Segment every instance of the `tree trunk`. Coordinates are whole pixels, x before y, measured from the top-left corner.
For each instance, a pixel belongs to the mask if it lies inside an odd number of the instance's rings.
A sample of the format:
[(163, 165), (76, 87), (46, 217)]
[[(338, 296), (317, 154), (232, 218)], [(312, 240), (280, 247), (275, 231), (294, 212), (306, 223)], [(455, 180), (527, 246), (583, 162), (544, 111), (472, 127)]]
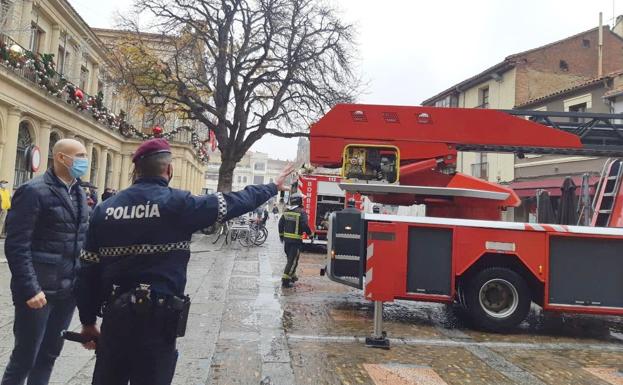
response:
[(219, 175), (217, 191), (222, 192), (230, 192), (232, 188), (234, 170), (237, 162), (231, 159), (229, 159), (222, 157), (221, 164), (219, 170)]

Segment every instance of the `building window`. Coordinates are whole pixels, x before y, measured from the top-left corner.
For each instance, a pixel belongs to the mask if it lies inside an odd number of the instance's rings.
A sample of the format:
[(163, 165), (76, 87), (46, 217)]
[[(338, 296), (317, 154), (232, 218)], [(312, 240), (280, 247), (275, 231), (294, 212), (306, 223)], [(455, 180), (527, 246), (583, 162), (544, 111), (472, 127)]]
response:
[(264, 176), (260, 175), (257, 175), (253, 177), (253, 184), (263, 184), (264, 182)]
[(435, 102), (435, 107), (458, 107), (458, 97), (455, 95), (450, 95), (446, 97)]
[(218, 181), (219, 177), (219, 175), (214, 173), (208, 173), (207, 172), (206, 177), (207, 180)]
[(13, 1), (11, 0), (0, 0), (0, 27), (4, 27), (8, 22), (10, 19), (12, 15), (12, 8)]
[(15, 170), (14, 187), (16, 188), (30, 179), (32, 175), (28, 157), (28, 149), (32, 144), (32, 138), (30, 134), (30, 124), (24, 120), (19, 126), (17, 145), (17, 151), (15, 165)]
[(239, 176), (237, 176), (237, 183), (242, 183), (242, 178), (239, 174)]
[(582, 43), (583, 48), (590, 48), (590, 40), (588, 39), (584, 39), (583, 38)]
[[(585, 113), (587, 110), (587, 103), (581, 103), (575, 105), (569, 106), (569, 112), (581, 113)], [(585, 122), (585, 118), (577, 117), (572, 117), (571, 116), (570, 121), (576, 123), (583, 123)]]
[(246, 184), (248, 180), (247, 181), (247, 176), (243, 176), (243, 183), (245, 183)]
[(50, 135), (49, 143), (48, 162), (48, 168), (52, 168), (53, 164), (53, 148), (56, 143), (60, 140), (60, 136), (57, 132), (52, 132)]
[(480, 89), (479, 90), (479, 108), (489, 108), (489, 87), (485, 87)]
[(259, 162), (254, 164), (254, 170), (259, 171), (264, 171), (265, 169), (265, 164), (261, 162)]
[(102, 187), (96, 185), (97, 180), (98, 166), (98, 153), (97, 151), (94, 147), (92, 150), (90, 162), (91, 165), (90, 182), (97, 187)]
[(31, 34), (29, 47), (30, 51), (34, 52), (35, 53), (40, 53), (41, 45), (43, 41), (44, 32), (36, 23), (32, 23), (31, 26)]
[[(143, 120), (142, 124), (144, 130), (148, 130), (149, 133), (155, 126), (165, 127), (166, 123), (166, 118), (159, 108), (148, 108), (143, 115)], [(180, 141), (184, 141), (183, 140), (180, 136)]]
[(471, 174), (472, 176), (486, 180), (488, 180), (488, 159), (486, 153), (478, 153), (476, 159), (477, 162), (471, 165)]
[(83, 65), (81, 66), (80, 75), (80, 80), (79, 85), (82, 91), (83, 89), (83, 92), (86, 88), (87, 84), (87, 80), (89, 76), (89, 72), (85, 65)]
[(57, 71), (61, 74), (65, 73), (64, 72), (66, 55), (64, 47), (59, 45), (56, 59), (57, 65)]
[(109, 152), (109, 154), (107, 154), (106, 164), (105, 185), (100, 187), (101, 189), (111, 187), (112, 177), (112, 165), (113, 159), (112, 161), (112, 156)]
[(560, 60), (559, 65), (560, 70), (567, 72), (569, 70), (569, 66), (567, 62), (564, 60)]

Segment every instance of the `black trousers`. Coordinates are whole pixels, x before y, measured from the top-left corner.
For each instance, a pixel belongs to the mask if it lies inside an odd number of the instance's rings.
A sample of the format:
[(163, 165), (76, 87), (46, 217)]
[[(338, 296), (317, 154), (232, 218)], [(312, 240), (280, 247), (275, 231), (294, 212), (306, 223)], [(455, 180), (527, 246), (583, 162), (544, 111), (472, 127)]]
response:
[(28, 377), (27, 385), (47, 385), (49, 381), (55, 361), (58, 357), (63, 347), (63, 340), (60, 336), (61, 331), (67, 329), (71, 321), (75, 307), (75, 302), (69, 294), (61, 298), (49, 296), (47, 300), (47, 305), (40, 309), (31, 309), (24, 303), (15, 304), (15, 316), (13, 328), (15, 339), (15, 345), (1, 381), (1, 385), (22, 385)]
[(92, 385), (127, 385), (128, 381), (132, 385), (170, 385), (174, 375), (178, 355), (175, 344), (175, 338), (172, 334), (170, 324), (166, 317), (159, 314), (150, 314), (139, 316), (129, 309), (107, 311), (102, 322), (101, 334), (96, 351), (96, 361)]
[(291, 278), (296, 275), (296, 270), (298, 266), (300, 254), (302, 243), (297, 241), (284, 241), (284, 250), (286, 254), (287, 260), (286, 266), (285, 266), (283, 278), (287, 279)]

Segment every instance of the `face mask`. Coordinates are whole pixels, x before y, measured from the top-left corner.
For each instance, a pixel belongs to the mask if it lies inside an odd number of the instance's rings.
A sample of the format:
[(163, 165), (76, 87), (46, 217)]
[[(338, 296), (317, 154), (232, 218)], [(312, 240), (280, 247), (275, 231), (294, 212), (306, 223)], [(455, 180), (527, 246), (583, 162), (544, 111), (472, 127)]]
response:
[(71, 167), (68, 167), (70, 174), (73, 178), (79, 178), (86, 174), (86, 173), (88, 169), (88, 159), (86, 158), (72, 158), (73, 162)]

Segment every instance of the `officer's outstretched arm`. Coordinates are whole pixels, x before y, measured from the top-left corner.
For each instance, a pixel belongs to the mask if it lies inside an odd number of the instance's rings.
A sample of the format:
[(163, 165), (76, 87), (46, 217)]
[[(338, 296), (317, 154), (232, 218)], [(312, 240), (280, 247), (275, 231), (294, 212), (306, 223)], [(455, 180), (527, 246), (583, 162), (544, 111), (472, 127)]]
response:
[(227, 193), (218, 193), (211, 195), (201, 197), (193, 196), (189, 193), (186, 198), (184, 208), (182, 211), (184, 222), (188, 225), (191, 232), (194, 232), (218, 222), (223, 222), (240, 216), (246, 213), (254, 210), (276, 194), (280, 190), (289, 190), (285, 183), (287, 176), (294, 171), (293, 165), (288, 165), (280, 174), (276, 180), (276, 183), (271, 183), (264, 185), (251, 185), (240, 191)]
[(223, 222), (240, 216), (246, 213), (254, 210), (272, 197), (277, 194), (277, 186), (273, 183), (265, 185), (251, 185), (240, 191), (227, 193), (218, 193), (211, 195), (198, 197), (188, 194), (186, 198), (186, 203), (182, 214), (183, 221), (190, 227), (191, 233), (212, 225), (216, 222)]

